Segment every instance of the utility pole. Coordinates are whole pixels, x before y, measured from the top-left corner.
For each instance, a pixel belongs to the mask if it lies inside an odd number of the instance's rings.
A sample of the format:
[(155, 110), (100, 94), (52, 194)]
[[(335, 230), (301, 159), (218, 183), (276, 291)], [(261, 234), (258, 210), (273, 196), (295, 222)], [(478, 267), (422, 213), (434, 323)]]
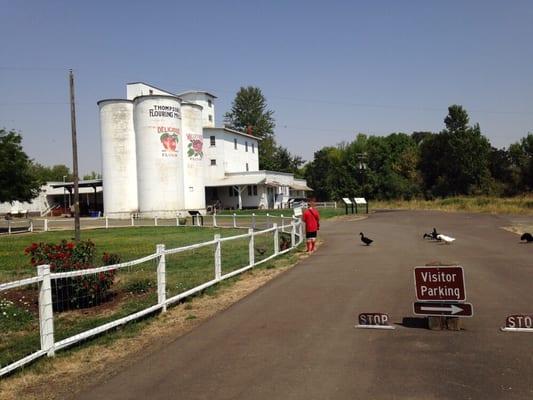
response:
[(80, 241), (80, 219), (79, 196), (79, 182), (78, 169), (77, 146), (76, 120), (75, 111), (74, 82), (74, 76), (71, 68), (69, 72), (70, 100), (71, 120), (72, 142), (73, 161), (74, 195), (75, 239), (76, 244)]

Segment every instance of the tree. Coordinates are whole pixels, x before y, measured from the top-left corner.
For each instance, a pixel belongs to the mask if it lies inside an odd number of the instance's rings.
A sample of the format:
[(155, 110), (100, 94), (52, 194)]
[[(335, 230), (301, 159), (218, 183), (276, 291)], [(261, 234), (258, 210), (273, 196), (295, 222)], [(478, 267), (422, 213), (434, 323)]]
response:
[(275, 170), (276, 166), (275, 160), (276, 146), (274, 135), (275, 122), (273, 118), (273, 111), (267, 109), (266, 99), (262, 93), (261, 89), (256, 87), (249, 86), (240, 88), (233, 102), (231, 110), (224, 115), (224, 119), (227, 126), (233, 129), (250, 134), (257, 137), (261, 140), (259, 144), (259, 165), (260, 169)]
[(0, 128), (0, 202), (29, 201), (38, 196), (41, 184), (37, 178), (32, 174), (31, 167), (31, 161), (22, 149), (21, 143), (22, 139), (21, 135), (12, 130), (8, 131)]
[(277, 145), (274, 134), (275, 122), (273, 116), (273, 111), (267, 109), (267, 102), (260, 88), (250, 86), (246, 87), (241, 87), (233, 101), (231, 110), (224, 115), (224, 121), (229, 128), (250, 134), (260, 139), (259, 148), (259, 169), (297, 173), (299, 166), (303, 164), (301, 157), (294, 156), (285, 148)]
[(73, 179), (72, 174), (68, 166), (62, 164), (51, 166), (53, 167), (44, 166), (39, 163), (33, 163), (31, 169), (34, 176), (43, 184), (47, 182), (55, 181), (60, 182), (64, 180), (70, 181)]
[(442, 196), (486, 192), (490, 186), (489, 158), (491, 147), (487, 138), (482, 135), (479, 125), (468, 126), (469, 118), (467, 112), (459, 105), (453, 105), (448, 108), (448, 114), (445, 119), (446, 128), (437, 135), (430, 136), (421, 142), (421, 171), (423, 175), (426, 189), (432, 195)]
[(512, 168), (516, 177), (517, 185), (520, 191), (529, 191), (533, 190), (533, 133), (529, 133), (526, 137), (522, 138), (519, 142), (512, 144), (509, 148), (509, 154), (512, 164)]
[(102, 177), (103, 176), (99, 173), (95, 171), (91, 171), (90, 173), (83, 176), (83, 180), (90, 180), (101, 179)]

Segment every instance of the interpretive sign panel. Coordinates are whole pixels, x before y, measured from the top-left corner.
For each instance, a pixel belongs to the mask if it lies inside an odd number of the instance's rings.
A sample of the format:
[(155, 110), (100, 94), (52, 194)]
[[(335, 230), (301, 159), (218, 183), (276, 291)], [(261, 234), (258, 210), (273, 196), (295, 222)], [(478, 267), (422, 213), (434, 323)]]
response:
[(348, 198), (342, 198), (343, 202), (347, 205), (353, 204), (352, 203), (352, 201)]
[(420, 315), (433, 315), (442, 316), (465, 317), (471, 317), (473, 314), (473, 309), (471, 303), (460, 303), (438, 302), (440, 303), (432, 302), (414, 302), (414, 313)]
[(355, 198), (353, 199), (356, 204), (360, 204), (362, 205), (367, 204), (367, 202), (365, 198)]
[(464, 301), (466, 297), (464, 281), (464, 272), (462, 266), (441, 267), (425, 266), (427, 267), (415, 267), (414, 271), (416, 292), (416, 299), (422, 301)]

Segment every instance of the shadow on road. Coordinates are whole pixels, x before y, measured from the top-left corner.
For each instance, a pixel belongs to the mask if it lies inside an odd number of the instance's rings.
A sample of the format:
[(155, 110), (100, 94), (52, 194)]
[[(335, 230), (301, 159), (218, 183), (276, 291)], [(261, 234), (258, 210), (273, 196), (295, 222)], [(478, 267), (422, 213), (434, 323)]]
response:
[(401, 323), (396, 323), (396, 325), (399, 325), (408, 328), (429, 329), (428, 322), (427, 318), (421, 317), (404, 317)]

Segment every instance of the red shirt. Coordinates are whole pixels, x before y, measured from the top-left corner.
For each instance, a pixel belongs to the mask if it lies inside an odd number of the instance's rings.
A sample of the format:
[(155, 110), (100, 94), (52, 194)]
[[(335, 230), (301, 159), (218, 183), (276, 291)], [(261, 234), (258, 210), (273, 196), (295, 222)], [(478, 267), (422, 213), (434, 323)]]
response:
[(303, 221), (305, 222), (306, 226), (306, 232), (314, 232), (318, 230), (319, 228), (319, 221), (320, 217), (318, 211), (313, 208), (309, 208), (304, 211), (303, 216)]

